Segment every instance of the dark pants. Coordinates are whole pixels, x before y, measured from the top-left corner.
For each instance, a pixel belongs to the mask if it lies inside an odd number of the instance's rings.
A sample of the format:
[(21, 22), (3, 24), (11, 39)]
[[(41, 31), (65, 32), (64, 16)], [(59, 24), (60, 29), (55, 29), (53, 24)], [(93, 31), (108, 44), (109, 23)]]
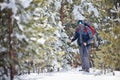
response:
[(90, 47), (88, 45), (87, 47), (82, 45), (82, 46), (79, 47), (80, 57), (81, 59), (82, 69), (88, 72), (89, 72), (90, 65), (89, 58), (89, 52), (88, 52)]

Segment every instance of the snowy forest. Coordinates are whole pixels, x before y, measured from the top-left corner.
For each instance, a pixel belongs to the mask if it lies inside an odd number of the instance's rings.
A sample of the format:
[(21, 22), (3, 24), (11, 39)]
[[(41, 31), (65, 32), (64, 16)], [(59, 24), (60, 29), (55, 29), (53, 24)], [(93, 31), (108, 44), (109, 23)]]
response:
[[(98, 69), (103, 71), (101, 73), (105, 74), (108, 72), (112, 72), (114, 76), (115, 75), (114, 71), (120, 71), (120, 15), (120, 0), (0, 0), (0, 58), (0, 80), (24, 80), (22, 79), (15, 79), (15, 76), (18, 76), (26, 74), (37, 73), (37, 74), (54, 72), (69, 71), (70, 69), (77, 68), (81, 64), (79, 52), (77, 43), (75, 42), (70, 44), (69, 41), (72, 37), (74, 32), (77, 25), (77, 20), (88, 20), (93, 27), (95, 31), (94, 39), (93, 43), (94, 42), (91, 46), (89, 57), (90, 59), (90, 64), (92, 69)], [(39, 80), (37, 79), (28, 79), (31, 80)], [(94, 79), (92, 80), (96, 80), (98, 79)], [(41, 80), (43, 79), (38, 79)], [(119, 79), (120, 80), (120, 76)]]

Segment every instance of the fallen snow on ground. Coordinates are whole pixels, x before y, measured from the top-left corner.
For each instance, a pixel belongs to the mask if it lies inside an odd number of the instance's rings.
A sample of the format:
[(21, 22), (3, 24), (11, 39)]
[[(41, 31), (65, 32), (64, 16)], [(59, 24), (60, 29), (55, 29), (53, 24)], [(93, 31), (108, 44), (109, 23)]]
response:
[(120, 72), (116, 71), (115, 70), (115, 75), (114, 76), (111, 74), (110, 73), (106, 75), (101, 74), (97, 75), (95, 75), (96, 73), (91, 70), (90, 73), (88, 73), (76, 70), (75, 68), (74, 70), (73, 70), (62, 72), (47, 73), (39, 73), (41, 74), (34, 73), (28, 74), (30, 75), (27, 74), (19, 76), (15, 76), (15, 79), (13, 80), (120, 80)]

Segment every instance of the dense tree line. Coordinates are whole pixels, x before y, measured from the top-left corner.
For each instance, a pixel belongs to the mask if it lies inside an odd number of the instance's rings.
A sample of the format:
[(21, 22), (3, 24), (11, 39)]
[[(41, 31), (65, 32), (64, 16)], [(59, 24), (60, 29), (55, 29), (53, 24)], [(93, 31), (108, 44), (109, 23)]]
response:
[[(77, 46), (73, 44), (73, 45), (68, 44), (67, 42), (72, 36), (75, 28), (77, 24), (75, 17), (74, 11), (77, 7), (78, 9), (78, 13), (82, 15), (81, 16), (85, 17), (85, 19), (90, 21), (96, 32), (95, 35), (95, 44), (93, 44), (91, 51), (90, 57), (92, 66), (97, 68), (106, 69), (116, 70), (120, 70), (120, 64), (118, 64), (120, 60), (120, 27), (119, 29), (120, 21), (120, 1), (118, 0), (97, 0), (99, 1), (92, 0), (88, 0), (81, 2), (81, 0), (74, 0), (76, 1), (68, 0), (35, 0), (31, 1), (29, 6), (27, 7), (22, 4), (22, 2), (13, 0), (1, 0), (0, 3), (0, 57), (1, 55), (0, 62), (0, 74), (1, 72), (0, 79), (4, 78), (4, 76), (9, 76), (11, 73), (11, 80), (13, 79), (14, 74), (18, 75), (28, 73), (35, 72), (39, 73), (41, 72), (45, 72), (58, 71), (62, 69), (69, 69), (68, 65), (70, 65), (75, 67), (80, 63), (77, 48)], [(3, 3), (7, 4), (12, 3), (16, 5), (15, 9), (13, 12), (13, 8), (6, 7), (4, 8), (2, 7), (2, 3)], [(96, 14), (95, 10), (96, 10), (100, 13)], [(92, 10), (89, 8), (94, 8), (94, 10), (90, 11)]]

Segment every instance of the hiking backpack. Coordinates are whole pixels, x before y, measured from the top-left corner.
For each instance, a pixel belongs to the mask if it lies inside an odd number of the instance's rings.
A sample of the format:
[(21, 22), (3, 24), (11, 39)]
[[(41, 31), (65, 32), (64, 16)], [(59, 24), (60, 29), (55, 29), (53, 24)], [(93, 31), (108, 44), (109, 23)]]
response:
[[(93, 38), (94, 36), (94, 28), (91, 26), (87, 26), (87, 27), (84, 31), (88, 34), (92, 33), (91, 34), (91, 36), (89, 35), (90, 38)], [(90, 31), (90, 32), (89, 33), (89, 31)]]
[(86, 29), (84, 30), (87, 34), (88, 32), (87, 28), (89, 28), (90, 32), (91, 30), (92, 36), (93, 37), (95, 32), (93, 27), (91, 26), (89, 21), (78, 20), (77, 24), (84, 24), (86, 27)]
[(92, 26), (88, 26), (91, 31), (92, 35), (93, 37), (95, 32), (93, 27)]
[[(84, 23), (84, 26), (85, 24), (86, 28), (89, 28), (90, 32), (91, 30), (92, 36), (93, 37), (95, 32), (93, 27), (88, 23)], [(84, 31), (88, 33), (87, 29), (86, 31)]]

